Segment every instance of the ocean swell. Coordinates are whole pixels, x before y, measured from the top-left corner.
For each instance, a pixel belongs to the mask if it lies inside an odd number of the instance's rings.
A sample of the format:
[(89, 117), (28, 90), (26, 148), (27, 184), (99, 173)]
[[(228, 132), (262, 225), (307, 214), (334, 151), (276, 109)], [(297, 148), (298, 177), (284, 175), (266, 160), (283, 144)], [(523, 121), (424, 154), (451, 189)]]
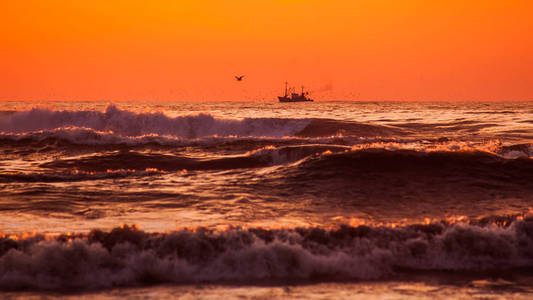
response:
[(335, 173), (339, 176), (347, 176), (361, 174), (398, 174), (402, 176), (410, 174), (422, 176), (433, 175), (447, 176), (476, 175), (494, 179), (510, 180), (514, 182), (521, 182), (525, 179), (530, 179), (533, 173), (533, 161), (529, 158), (506, 159), (497, 154), (480, 151), (437, 151), (391, 150), (376, 148), (371, 148), (333, 153), (327, 153), (323, 155), (311, 157), (299, 166), (301, 172), (310, 175), (322, 172)]
[(281, 166), (270, 173), (268, 177), (257, 183), (257, 190), (290, 191), (291, 197), (305, 197), (321, 204), (324, 199), (330, 199), (325, 203), (333, 203), (347, 209), (366, 207), (373, 209), (377, 204), (385, 215), (389, 213), (387, 207), (395, 207), (403, 205), (414, 209), (413, 205), (429, 205), (431, 211), (443, 209), (439, 207), (445, 204), (455, 207), (462, 207), (469, 212), (472, 207), (484, 207), (489, 201), (494, 201), (495, 206), (505, 207), (503, 203), (526, 203), (530, 201), (533, 188), (533, 161), (529, 158), (506, 159), (495, 154), (478, 151), (453, 152), (447, 151), (430, 152), (407, 150), (361, 149), (361, 150), (313, 155), (293, 165)]

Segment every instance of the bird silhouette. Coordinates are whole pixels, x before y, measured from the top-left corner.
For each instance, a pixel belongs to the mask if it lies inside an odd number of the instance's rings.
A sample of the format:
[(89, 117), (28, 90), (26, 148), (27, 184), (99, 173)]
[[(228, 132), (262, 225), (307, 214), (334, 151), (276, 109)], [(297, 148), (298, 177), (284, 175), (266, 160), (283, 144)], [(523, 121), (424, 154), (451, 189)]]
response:
[(243, 79), (245, 75), (240, 75), (242, 76), (235, 76), (235, 79), (238, 81), (242, 81), (242, 79)]

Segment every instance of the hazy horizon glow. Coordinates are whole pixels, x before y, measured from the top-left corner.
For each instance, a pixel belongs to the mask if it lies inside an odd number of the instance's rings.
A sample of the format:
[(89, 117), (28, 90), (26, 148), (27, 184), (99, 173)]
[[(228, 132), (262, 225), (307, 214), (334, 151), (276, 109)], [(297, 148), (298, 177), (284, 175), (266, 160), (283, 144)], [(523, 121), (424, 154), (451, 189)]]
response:
[[(156, 100), (273, 100), (282, 90), (285, 79), (296, 85), (307, 85), (317, 100), (487, 100), (533, 100), (533, 17), (533, 2), (521, 0), (513, 1), (436, 1), (408, 0), (404, 1), (342, 0), (324, 1), (306, 0), (158, 1), (5, 1), (1, 3), (0, 33), (3, 37), (0, 70), (0, 100)], [(237, 83), (232, 76), (246, 74), (245, 80)]]

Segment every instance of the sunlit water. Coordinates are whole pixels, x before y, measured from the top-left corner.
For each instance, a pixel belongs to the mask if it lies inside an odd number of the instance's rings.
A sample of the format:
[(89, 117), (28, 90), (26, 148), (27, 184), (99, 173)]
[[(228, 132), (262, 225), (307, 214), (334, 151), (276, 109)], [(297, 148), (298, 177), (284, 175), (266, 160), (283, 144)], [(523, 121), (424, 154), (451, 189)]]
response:
[[(369, 103), (335, 102), (289, 103), (262, 102), (250, 103), (222, 102), (206, 103), (4, 102), (0, 104), (0, 230), (5, 234), (0, 243), (0, 289), (10, 290), (13, 297), (37, 296), (40, 291), (92, 291), (86, 297), (112, 298), (122, 294), (143, 297), (147, 294), (210, 298), (223, 293), (240, 298), (243, 285), (245, 297), (308, 298), (312, 295), (337, 298), (389, 296), (395, 298), (436, 296), (441, 298), (502, 296), (525, 297), (532, 291), (524, 282), (533, 268), (533, 147), (533, 103)], [(58, 264), (74, 259), (92, 261), (52, 270), (47, 260)], [(181, 285), (119, 290), (107, 290), (123, 286), (142, 286), (155, 283)], [(447, 278), (466, 272), (472, 275), (449, 284)], [(414, 273), (431, 272), (436, 280), (429, 282)], [(285, 281), (295, 282), (295, 286), (283, 287)], [(187, 285), (205, 283), (202, 288)], [(29, 295), (17, 292), (30, 289)]]

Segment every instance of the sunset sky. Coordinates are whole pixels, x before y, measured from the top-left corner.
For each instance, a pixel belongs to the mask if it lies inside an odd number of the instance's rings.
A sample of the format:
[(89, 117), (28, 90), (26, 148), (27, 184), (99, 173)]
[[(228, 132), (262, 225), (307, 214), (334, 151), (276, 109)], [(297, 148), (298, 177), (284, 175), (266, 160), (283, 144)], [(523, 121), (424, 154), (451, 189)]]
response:
[[(212, 0), (176, 1), (94, 0), (88, 1), (60, 0), (1, 0), (0, 5), (0, 100), (236, 100), (272, 101), (282, 92), (284, 81), (308, 87), (316, 100), (533, 100), (533, 0), (466, 1), (462, 0), (327, 0)], [(232, 76), (246, 74), (243, 82), (237, 82)]]

